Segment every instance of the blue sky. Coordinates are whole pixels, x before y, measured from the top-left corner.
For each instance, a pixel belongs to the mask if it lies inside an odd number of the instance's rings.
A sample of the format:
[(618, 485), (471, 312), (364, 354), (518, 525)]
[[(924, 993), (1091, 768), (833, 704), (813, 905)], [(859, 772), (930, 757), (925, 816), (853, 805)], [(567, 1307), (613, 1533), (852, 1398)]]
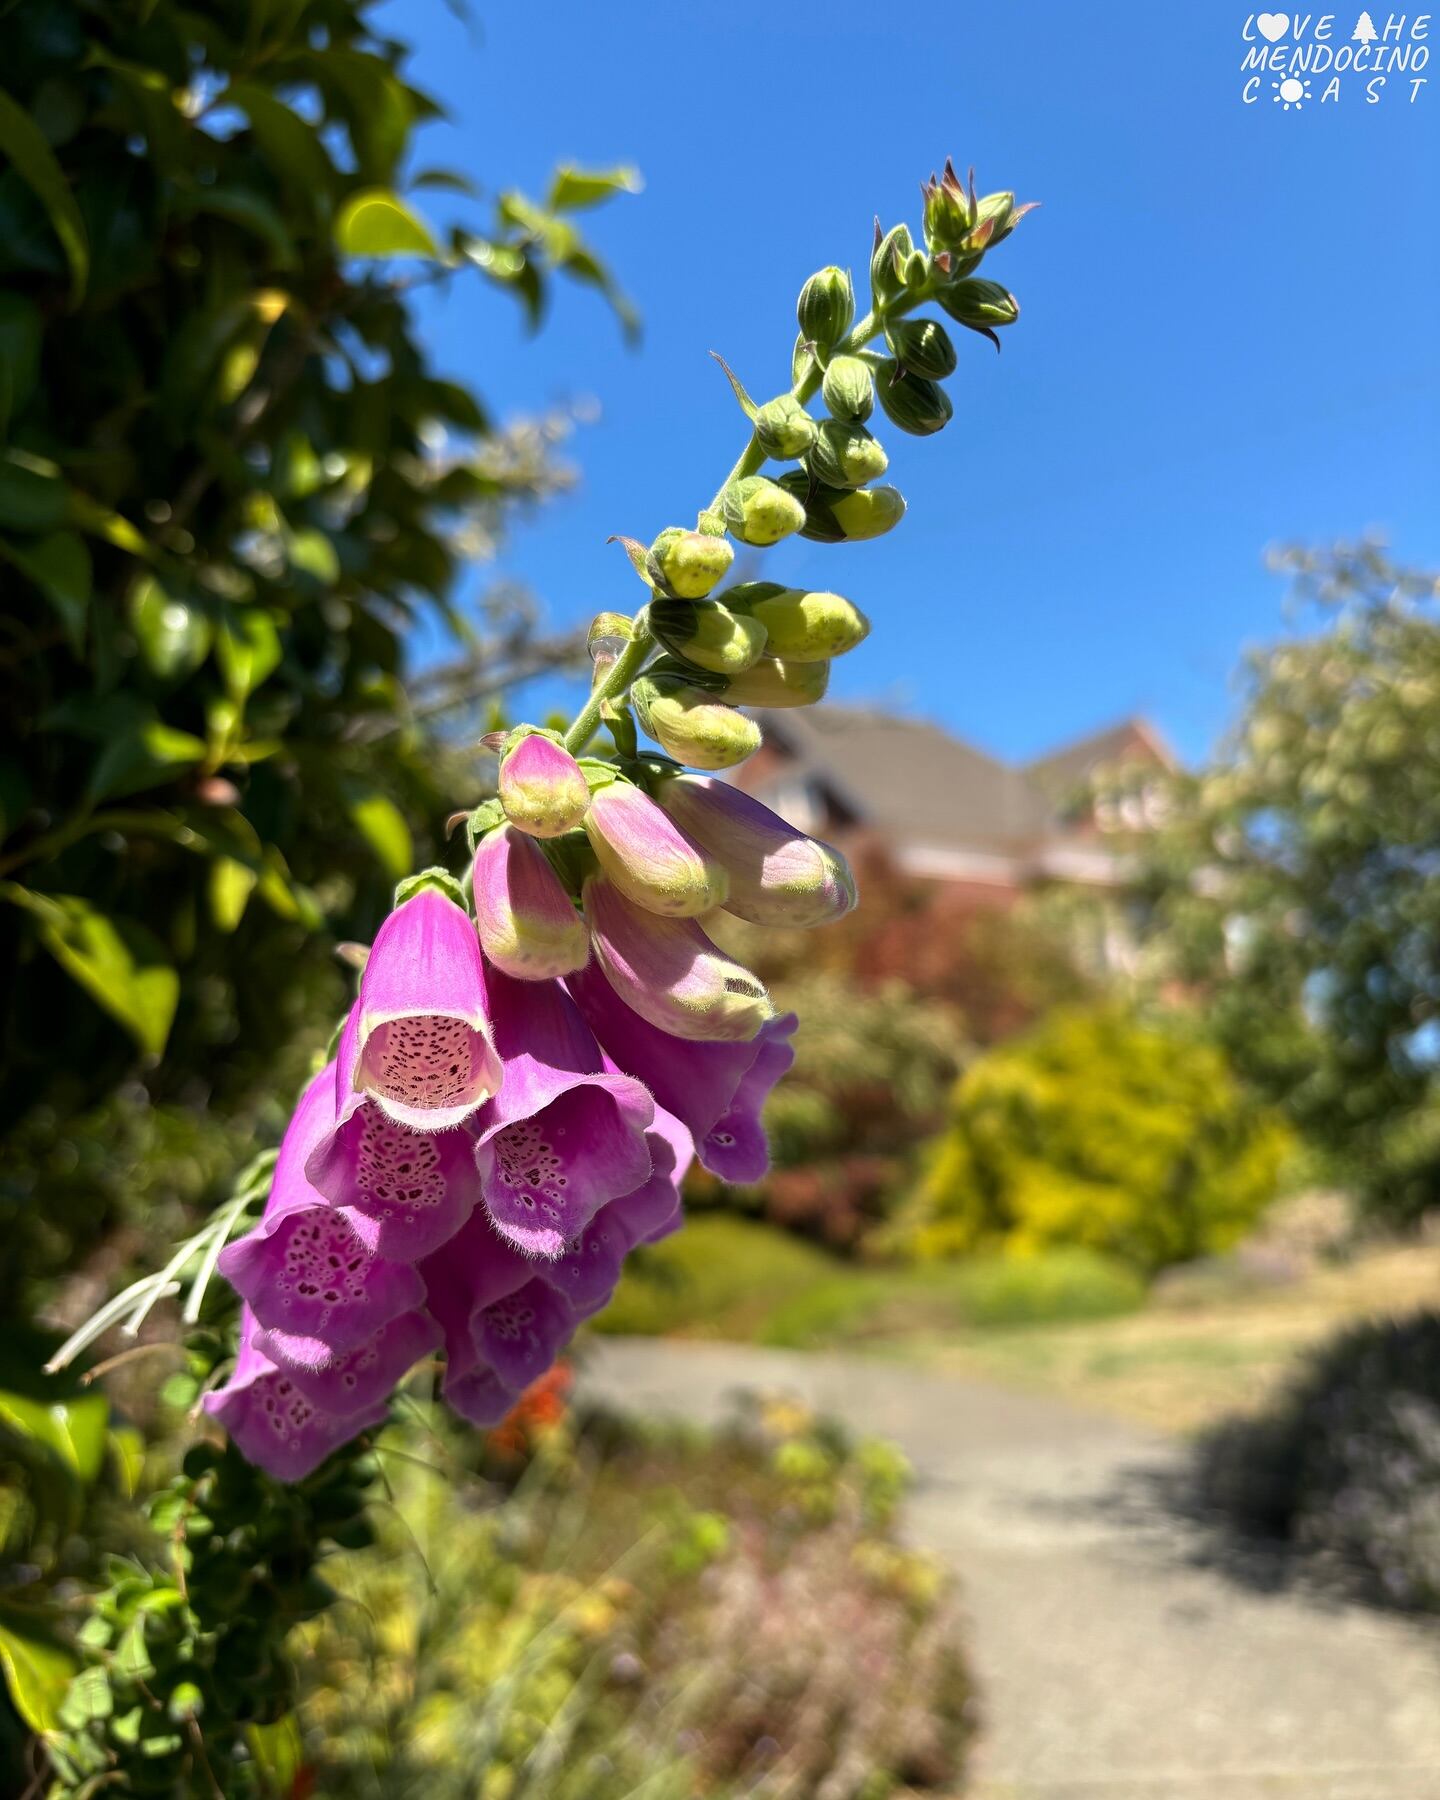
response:
[[(589, 216), (590, 232), (644, 312), (645, 339), (633, 352), (588, 291), (561, 291), (546, 330), (530, 340), (504, 298), (467, 279), (424, 306), (425, 329), (440, 365), (475, 382), (501, 414), (593, 396), (601, 412), (572, 442), (582, 484), (508, 544), (500, 569), (535, 586), (556, 623), (638, 603), (641, 591), (608, 536), (692, 521), (741, 446), (744, 423), (707, 351), (720, 350), (759, 398), (785, 387), (799, 283), (828, 260), (865, 270), (873, 214), (918, 225), (918, 182), (949, 153), (981, 186), (1044, 203), (984, 265), (1022, 301), (1002, 355), (963, 332), (953, 425), (928, 441), (881, 429), (911, 513), (896, 532), (867, 546), (784, 544), (766, 556), (767, 576), (847, 593), (873, 617), (872, 639), (835, 668), (832, 696), (902, 703), (1001, 754), (1022, 758), (1134, 710), (1153, 718), (1187, 757), (1201, 756), (1229, 715), (1239, 653), (1280, 629), (1282, 589), (1260, 561), (1267, 543), (1384, 531), (1404, 559), (1440, 566), (1440, 344), (1437, 340), (1440, 60), (1416, 100), (1400, 74), (1366, 105), (1364, 76), (1346, 75), (1339, 101), (1282, 110), (1265, 75), (1256, 104), (1243, 104), (1244, 0), (1025, 1), (1001, 7), (886, 7), (828, 0), (741, 7), (691, 0), (481, 5), (469, 26), (439, 0), (390, 0), (379, 17), (417, 47), (411, 74), (451, 111), (423, 148), (486, 183), (540, 193), (556, 161), (639, 166), (645, 192)], [(1348, 43), (1358, 7), (1335, 14), (1331, 46)]]

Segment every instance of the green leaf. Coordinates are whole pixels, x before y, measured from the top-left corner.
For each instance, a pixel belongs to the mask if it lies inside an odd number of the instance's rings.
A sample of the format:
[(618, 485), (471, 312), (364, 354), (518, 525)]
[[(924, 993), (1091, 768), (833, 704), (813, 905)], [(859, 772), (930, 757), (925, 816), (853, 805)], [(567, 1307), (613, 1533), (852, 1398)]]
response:
[(128, 1498), (133, 1499), (139, 1492), (145, 1466), (145, 1441), (143, 1435), (132, 1426), (121, 1425), (111, 1429), (108, 1438), (108, 1447), (121, 1491)]
[(93, 1665), (75, 1675), (56, 1713), (56, 1721), (64, 1729), (83, 1732), (91, 1723), (111, 1718), (114, 1709), (113, 1699), (106, 1670)]
[(256, 606), (227, 608), (216, 642), (217, 659), (228, 691), (236, 702), (242, 702), (272, 674), (281, 660), (282, 646), (277, 626), (270, 614)]
[(479, 185), (463, 172), (441, 167), (431, 167), (417, 172), (410, 180), (408, 185), (413, 189), (427, 189), (451, 191), (475, 198), (480, 192)]
[(290, 183), (320, 209), (328, 207), (335, 176), (333, 164), (313, 127), (267, 90), (255, 84), (240, 81), (229, 86), (225, 98), (247, 114), (256, 139), (276, 174)]
[(93, 580), (91, 557), (83, 539), (72, 531), (57, 531), (37, 540), (0, 542), (0, 551), (41, 589), (59, 616), (72, 651), (79, 657), (83, 649)]
[(65, 485), (52, 465), (37, 464), (36, 459), (22, 458), (14, 452), (0, 460), (0, 526), (23, 530), (46, 531), (63, 523), (66, 517), (68, 498)]
[(34, 389), (39, 365), (41, 322), (39, 311), (31, 302), (14, 293), (0, 293), (0, 431), (6, 429), (11, 418), (22, 410)]
[(72, 305), (78, 304), (84, 292), (88, 276), (89, 252), (84, 222), (61, 167), (38, 127), (9, 95), (0, 90), (0, 150), (42, 203), (65, 253), (70, 268)]
[(209, 877), (209, 900), (212, 919), (220, 932), (229, 933), (235, 930), (243, 917), (250, 897), (260, 879), (258, 870), (227, 856), (219, 856), (212, 862)]
[(438, 261), (441, 253), (426, 224), (389, 190), (373, 188), (352, 195), (345, 203), (336, 221), (335, 242), (341, 253), (360, 257), (419, 256)]
[(204, 612), (167, 592), (153, 576), (143, 575), (132, 587), (129, 600), (130, 621), (147, 667), (164, 681), (189, 675), (203, 662), (212, 641), (212, 627)]
[(0, 898), (22, 907), (38, 921), (40, 941), (67, 973), (128, 1031), (142, 1050), (156, 1058), (163, 1052), (178, 1001), (179, 978), (158, 942), (146, 929), (131, 921), (106, 917), (78, 895), (42, 894), (8, 882), (0, 885)]
[(413, 868), (414, 846), (408, 826), (398, 807), (381, 791), (348, 781), (343, 790), (349, 818), (374, 852), (382, 867), (393, 879), (399, 880)]
[(0, 1611), (0, 1669), (17, 1712), (32, 1731), (39, 1733), (59, 1730), (61, 1709), (77, 1664), (72, 1654), (59, 1639), (46, 1616), (8, 1606)]
[(127, 729), (105, 741), (91, 771), (86, 797), (92, 802), (140, 792), (168, 781), (177, 768), (203, 762), (207, 748), (202, 740), (153, 716), (138, 719)]
[(618, 166), (610, 170), (590, 171), (567, 165), (556, 170), (547, 204), (552, 211), (577, 211), (596, 205), (619, 193), (639, 193), (644, 184), (637, 169), (629, 166)]
[(328, 535), (316, 529), (306, 529), (289, 534), (286, 545), (287, 557), (291, 567), (311, 576), (323, 584), (330, 585), (338, 580), (340, 572), (339, 559), (333, 543)]
[(81, 1482), (88, 1485), (97, 1478), (103, 1462), (109, 1413), (108, 1403), (102, 1393), (85, 1394), (50, 1403), (10, 1390), (0, 1390), (0, 1420), (15, 1432), (43, 1446)]

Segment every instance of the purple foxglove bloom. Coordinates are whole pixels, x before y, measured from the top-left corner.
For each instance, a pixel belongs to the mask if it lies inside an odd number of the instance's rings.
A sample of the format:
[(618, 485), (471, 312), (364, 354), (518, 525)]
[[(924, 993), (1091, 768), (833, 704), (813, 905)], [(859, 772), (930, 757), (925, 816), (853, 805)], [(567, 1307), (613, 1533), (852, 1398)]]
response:
[(811, 927), (836, 920), (856, 905), (855, 881), (843, 856), (827, 844), (801, 833), (751, 796), (724, 781), (685, 773), (661, 782), (655, 800), (674, 822), (729, 872), (728, 912), (761, 925)]
[(240, 1350), (235, 1368), (224, 1386), (204, 1396), (203, 1409), (225, 1427), (245, 1457), (281, 1481), (295, 1482), (310, 1474), (335, 1450), (362, 1431), (383, 1422), (388, 1408), (383, 1399), (345, 1413), (332, 1412), (316, 1405), (297, 1386), (291, 1374), (277, 1367), (255, 1344), (256, 1321), (247, 1307), (242, 1313)]
[(321, 1366), (363, 1344), (381, 1326), (422, 1304), (425, 1286), (414, 1268), (377, 1257), (361, 1242), (346, 1210), (332, 1206), (307, 1180), (306, 1158), (324, 1124), (326, 1109), (321, 1091), (326, 1071), (311, 1084), (282, 1141), (265, 1210), (258, 1227), (223, 1250), (217, 1265), (266, 1329), (284, 1344), (285, 1361)]
[(704, 1166), (725, 1179), (750, 1182), (762, 1178), (767, 1164), (760, 1114), (770, 1089), (794, 1059), (789, 1040), (798, 1022), (793, 1013), (767, 1019), (751, 1042), (735, 1043), (682, 1041), (653, 1025), (624, 1002), (594, 964), (567, 981), (567, 987), (609, 1058), (648, 1086), (663, 1112), (675, 1115), (694, 1140), (695, 1150)]
[(636, 909), (604, 876), (591, 875), (584, 884), (583, 903), (598, 966), (625, 1003), (660, 1030), (686, 1040), (730, 1042), (750, 1041), (774, 1012), (764, 985), (752, 974), (723, 954), (693, 920), (665, 918)]
[(550, 738), (534, 731), (515, 736), (503, 755), (498, 780), (499, 801), (508, 819), (527, 834), (543, 838), (558, 836), (582, 823), (590, 798), (585, 775), (571, 754)]
[(304, 1362), (290, 1362), (285, 1353), (286, 1334), (254, 1329), (253, 1347), (268, 1357), (313, 1405), (326, 1412), (342, 1415), (371, 1407), (384, 1400), (421, 1357), (438, 1348), (442, 1335), (440, 1325), (424, 1311), (411, 1311), (380, 1327), (364, 1344), (318, 1368)]
[(443, 1388), (444, 1397), (452, 1409), (480, 1429), (489, 1429), (499, 1425), (522, 1397), (519, 1389), (505, 1386), (492, 1369), (477, 1367), (462, 1374), (448, 1373)]
[(337, 1114), (342, 1125), (368, 1097), (399, 1124), (423, 1131), (437, 1131), (462, 1124), (498, 1088), (502, 1072), (490, 1038), (480, 951), (474, 927), (466, 911), (434, 887), (424, 885), (389, 914), (376, 937), (362, 975), (358, 998), (344, 1026), (338, 1053)]
[(375, 1256), (401, 1262), (415, 1262), (454, 1234), (480, 1197), (473, 1161), (474, 1139), (466, 1128), (421, 1134), (400, 1126), (370, 1101), (363, 1102), (342, 1125), (336, 1123), (336, 1065), (330, 1064), (313, 1079), (299, 1102), (285, 1141), (294, 1145), (305, 1180), (314, 1188), (310, 1201), (323, 1198), (339, 1209), (360, 1243)]
[(601, 1051), (567, 993), (558, 983), (517, 982), (493, 969), (488, 974), (489, 1001), (504, 1072), (503, 1086), (480, 1117), (476, 1159), (484, 1201), (499, 1231), (526, 1252), (552, 1258), (560, 1255), (604, 1203), (638, 1187), (651, 1173), (646, 1134), (655, 1117), (652, 1099), (639, 1080), (605, 1067)]
[(620, 780), (596, 790), (583, 826), (599, 865), (611, 882), (629, 901), (651, 913), (684, 918), (698, 916), (724, 903), (727, 891), (726, 870), (640, 789)]
[(473, 895), (480, 944), (489, 962), (514, 979), (539, 980), (562, 976), (584, 966), (589, 954), (588, 935), (584, 924), (548, 858), (535, 839), (507, 824), (489, 833), (478, 845), (473, 862)]
[(441, 1327), (449, 1374), (453, 1377), (475, 1368), (478, 1359), (469, 1324), (474, 1311), (516, 1291), (534, 1277), (536, 1265), (498, 1234), (486, 1212), (481, 1208), (446, 1246), (421, 1264), (420, 1273), (426, 1286), (426, 1307)]

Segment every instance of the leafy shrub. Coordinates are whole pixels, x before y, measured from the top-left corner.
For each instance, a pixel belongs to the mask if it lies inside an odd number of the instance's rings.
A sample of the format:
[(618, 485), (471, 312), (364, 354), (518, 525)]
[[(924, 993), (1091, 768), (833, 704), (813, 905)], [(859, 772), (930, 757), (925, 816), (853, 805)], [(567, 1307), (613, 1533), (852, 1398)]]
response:
[(1440, 1313), (1423, 1313), (1406, 1320), (1363, 1324), (1343, 1334), (1315, 1356), (1287, 1394), (1263, 1416), (1226, 1423), (1202, 1443), (1199, 1459), (1200, 1493), (1206, 1505), (1252, 1532), (1278, 1537), (1360, 1578), (1376, 1597), (1406, 1607), (1440, 1610)]
[(979, 1059), (956, 1084), (949, 1127), (936, 1146), (914, 1206), (894, 1238), (923, 1256), (947, 1256), (991, 1247), (1026, 1252), (1058, 1245), (1075, 1245), (1106, 1253), (1145, 1271), (1225, 1247), (1240, 1238), (1274, 1195), (1289, 1141), (1281, 1125), (1249, 1101), (1217, 1050), (1175, 1024), (1148, 1025), (1113, 1007), (1061, 1010), (1030, 1034)]
[(307, 1630), (300, 1761), (306, 1786), (335, 1800), (411, 1793), (438, 1800), (621, 1800), (641, 1792), (652, 1800), (864, 1800), (958, 1785), (968, 1698), (952, 1600), (936, 1566), (895, 1543), (892, 1519), (908, 1475), (903, 1460), (884, 1444), (853, 1445), (791, 1404), (757, 1402), (733, 1430), (711, 1437), (595, 1419), (575, 1438), (567, 1427), (553, 1429), (508, 1493), (480, 1480), (429, 1475), (405, 1454), (387, 1460), (398, 1506), (375, 1548), (327, 1565), (325, 1574), (347, 1600)]
[(1028, 1255), (971, 1258), (955, 1266), (952, 1271), (958, 1303), (970, 1323), (981, 1326), (999, 1326), (1105, 1318), (1136, 1310), (1145, 1298), (1145, 1284), (1130, 1265), (1076, 1245)]

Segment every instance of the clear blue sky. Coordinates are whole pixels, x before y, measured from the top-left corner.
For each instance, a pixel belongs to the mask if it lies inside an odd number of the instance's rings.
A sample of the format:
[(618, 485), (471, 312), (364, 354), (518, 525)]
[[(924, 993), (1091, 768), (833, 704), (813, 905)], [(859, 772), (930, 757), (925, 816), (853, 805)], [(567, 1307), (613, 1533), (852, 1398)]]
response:
[[(1384, 531), (1404, 559), (1440, 566), (1440, 238), (1440, 59), (1415, 103), (1401, 75), (1367, 106), (1362, 76), (1345, 77), (1340, 102), (1282, 111), (1265, 76), (1257, 104), (1242, 103), (1245, 0), (1115, 0), (1103, 7), (1039, 0), (992, 8), (635, 0), (481, 5), (469, 26), (438, 0), (391, 0), (379, 17), (418, 48), (411, 72), (453, 115), (427, 134), (426, 157), (466, 167), (487, 185), (541, 192), (556, 161), (637, 164), (646, 190), (588, 218), (592, 234), (645, 314), (644, 345), (630, 352), (598, 299), (567, 287), (540, 337), (528, 340), (503, 296), (466, 279), (424, 313), (440, 365), (475, 381), (502, 414), (593, 395), (602, 415), (573, 440), (582, 485), (513, 538), (500, 569), (534, 584), (557, 623), (639, 603), (640, 590), (608, 536), (691, 521), (740, 447), (743, 422), (707, 350), (721, 351), (760, 398), (786, 385), (796, 289), (812, 268), (833, 260), (865, 270), (873, 214), (918, 225), (918, 181), (949, 153), (981, 183), (1044, 203), (984, 266), (1017, 292), (1023, 310), (999, 357), (980, 337), (961, 336), (953, 425), (928, 441), (880, 428), (912, 512), (896, 532), (868, 546), (783, 545), (767, 556), (767, 575), (848, 593), (873, 616), (873, 638), (836, 668), (831, 695), (905, 703), (1003, 755), (1023, 757), (1136, 709), (1156, 720), (1187, 757), (1200, 756), (1230, 714), (1232, 672), (1243, 647), (1280, 629), (1282, 587), (1260, 564), (1267, 543)], [(1331, 45), (1349, 41), (1356, 7), (1336, 14)], [(424, 195), (431, 214), (445, 218), (448, 196)]]

